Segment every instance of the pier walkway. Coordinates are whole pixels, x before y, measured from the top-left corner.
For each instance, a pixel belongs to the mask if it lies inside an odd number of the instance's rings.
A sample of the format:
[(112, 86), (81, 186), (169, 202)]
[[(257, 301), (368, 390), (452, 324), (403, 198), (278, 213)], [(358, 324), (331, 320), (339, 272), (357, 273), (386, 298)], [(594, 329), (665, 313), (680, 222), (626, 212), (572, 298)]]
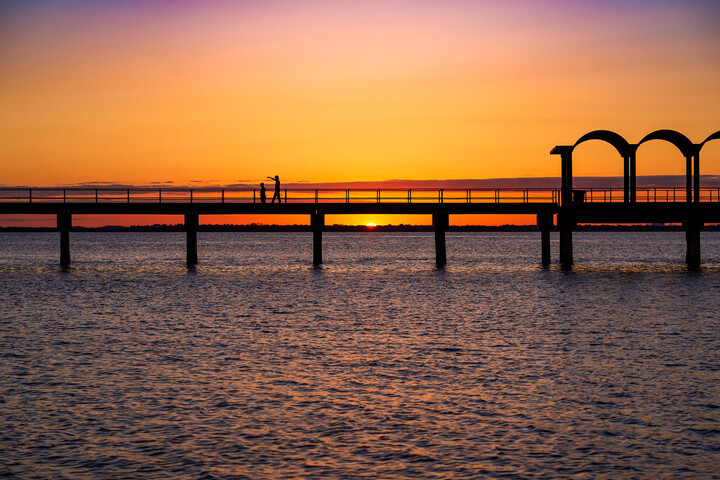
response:
[(187, 264), (191, 266), (197, 264), (197, 234), (200, 215), (307, 215), (313, 235), (313, 265), (322, 265), (322, 237), (326, 215), (371, 214), (398, 214), (431, 215), (435, 232), (437, 265), (441, 267), (446, 264), (445, 233), (449, 224), (449, 215), (486, 214), (535, 215), (542, 235), (542, 262), (550, 264), (549, 232), (553, 227), (553, 217), (558, 211), (559, 189), (411, 189), (399, 190), (375, 189), (333, 190), (307, 189), (283, 190), (283, 203), (260, 203), (258, 190), (237, 188), (213, 189), (75, 188), (1, 188), (0, 193), (0, 214), (41, 215), (57, 215), (57, 227), (61, 234), (60, 263), (65, 267), (70, 265), (70, 248), (69, 233), (72, 228), (72, 215), (148, 214), (157, 215), (183, 215), (187, 237)]

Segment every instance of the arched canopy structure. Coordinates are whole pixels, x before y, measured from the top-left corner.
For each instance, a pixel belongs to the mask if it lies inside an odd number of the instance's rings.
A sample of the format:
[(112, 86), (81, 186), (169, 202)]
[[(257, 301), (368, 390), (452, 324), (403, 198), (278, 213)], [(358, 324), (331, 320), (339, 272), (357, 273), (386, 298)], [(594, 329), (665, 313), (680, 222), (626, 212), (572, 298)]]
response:
[(720, 131), (717, 131), (709, 136), (699, 145), (698, 150), (698, 151), (708, 142), (714, 140), (720, 139)]
[(600, 140), (610, 144), (615, 148), (623, 159), (624, 181), (624, 195), (625, 201), (634, 201), (633, 194), (635, 187), (635, 176), (634, 153), (636, 146), (630, 144), (620, 135), (614, 132), (607, 130), (595, 130), (584, 135), (573, 145), (573, 149), (582, 143), (591, 140)]
[(584, 135), (573, 145), (573, 149), (582, 143), (591, 140), (599, 140), (604, 141), (612, 145), (622, 157), (626, 157), (629, 154), (630, 146), (626, 140), (620, 135), (614, 132), (607, 130), (595, 130)]
[(699, 153), (701, 149), (708, 141), (720, 139), (720, 130), (708, 136), (701, 144), (695, 144), (687, 137), (681, 133), (674, 130), (660, 129), (649, 134), (636, 144), (629, 144), (620, 134), (607, 130), (594, 130), (580, 137), (574, 145), (570, 146), (566, 145), (557, 146), (549, 153), (561, 155), (562, 175), (562, 205), (570, 204), (572, 191), (572, 153), (575, 148), (582, 143), (591, 140), (601, 140), (613, 146), (624, 159), (624, 187), (625, 201), (636, 202), (636, 151), (641, 144), (653, 140), (662, 140), (670, 143), (676, 147), (686, 159), (686, 197), (688, 202), (693, 201), (698, 202), (700, 197), (700, 168)]
[[(693, 183), (695, 187), (694, 197), (696, 202), (699, 201), (699, 156), (698, 154), (700, 146), (692, 143), (685, 135), (673, 130), (657, 130), (647, 135), (638, 143), (638, 147), (643, 143), (652, 140), (663, 140), (669, 142), (679, 149), (682, 154), (686, 157), (686, 196), (688, 202), (692, 201), (693, 193)], [(695, 181), (693, 182), (693, 163), (695, 172)]]
[(672, 144), (678, 148), (685, 157), (690, 157), (696, 153), (696, 146), (683, 134), (673, 130), (657, 130), (647, 135), (637, 144), (638, 146), (650, 140), (663, 140)]
[(703, 142), (695, 146), (696, 149), (694, 155), (695, 176), (694, 177), (694, 190), (695, 188), (694, 198), (696, 202), (699, 202), (701, 193), (700, 190), (700, 161), (699, 157), (700, 151), (704, 145), (708, 142), (713, 140), (720, 139), (720, 131), (716, 131), (716, 132), (707, 137)]

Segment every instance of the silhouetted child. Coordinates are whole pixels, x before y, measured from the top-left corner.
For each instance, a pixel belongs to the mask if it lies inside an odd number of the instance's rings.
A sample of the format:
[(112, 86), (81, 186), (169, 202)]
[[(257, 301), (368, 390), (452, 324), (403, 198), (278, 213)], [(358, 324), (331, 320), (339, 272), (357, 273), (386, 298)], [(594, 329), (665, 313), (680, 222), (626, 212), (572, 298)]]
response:
[(261, 182), (260, 185), (260, 197), (261, 203), (266, 203), (266, 189), (264, 185), (265, 184)]
[(271, 203), (274, 203), (277, 197), (278, 203), (282, 203), (280, 195), (280, 182), (278, 174), (274, 177), (266, 177), (268, 178), (275, 181), (275, 185), (274, 194)]

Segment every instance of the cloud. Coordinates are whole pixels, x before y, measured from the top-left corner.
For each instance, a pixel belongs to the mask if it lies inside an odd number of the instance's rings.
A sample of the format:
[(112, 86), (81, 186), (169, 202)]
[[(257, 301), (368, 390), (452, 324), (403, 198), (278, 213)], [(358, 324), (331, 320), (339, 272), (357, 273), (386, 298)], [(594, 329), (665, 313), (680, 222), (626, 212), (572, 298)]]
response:
[[(327, 189), (331, 190), (362, 189), (395, 189), (399, 190), (416, 189), (440, 189), (455, 190), (476, 189), (480, 190), (497, 189), (514, 189), (535, 188), (546, 189), (561, 188), (561, 177), (508, 177), (506, 178), (472, 179), (428, 179), (424, 180), (402, 179), (392, 179), (377, 181), (331, 182), (319, 182), (297, 181), (280, 184), (282, 189)], [(129, 184), (118, 182), (86, 182), (39, 188), (57, 192), (63, 189), (86, 190), (134, 190), (166, 188), (175, 190), (192, 189), (196, 190), (249, 189), (259, 188), (257, 183), (244, 180), (229, 184), (218, 184), (203, 180), (194, 180), (186, 184), (178, 184), (172, 181), (161, 182), (157, 181), (144, 184)], [(686, 177), (682, 175), (637, 175), (637, 186), (641, 188), (668, 187), (685, 187)], [(579, 176), (573, 178), (573, 187), (578, 188), (622, 188), (624, 182), (621, 176)], [(702, 187), (720, 187), (720, 175), (702, 175), (700, 182)], [(7, 192), (28, 190), (28, 186), (3, 186), (1, 187)]]

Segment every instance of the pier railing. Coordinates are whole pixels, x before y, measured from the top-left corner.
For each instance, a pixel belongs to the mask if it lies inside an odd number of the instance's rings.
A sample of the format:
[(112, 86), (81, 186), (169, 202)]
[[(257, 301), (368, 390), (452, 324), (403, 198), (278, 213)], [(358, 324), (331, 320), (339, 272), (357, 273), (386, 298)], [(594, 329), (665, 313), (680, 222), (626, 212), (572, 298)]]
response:
[[(429, 188), (389, 189), (285, 189), (281, 191), (282, 201), (296, 203), (536, 203), (560, 203), (560, 189), (534, 188), (472, 189), (435, 189)], [(35, 188), (1, 187), (0, 192), (0, 202), (21, 203), (39, 203), (44, 202), (63, 203), (261, 203), (259, 189), (241, 188), (119, 188), (115, 187), (99, 188), (74, 187), (60, 188)], [(687, 202), (686, 187), (652, 187), (636, 189), (635, 201), (639, 203), (654, 203)], [(573, 190), (574, 202), (591, 203), (625, 203), (624, 189), (620, 188), (581, 188)], [(699, 202), (720, 202), (720, 187), (702, 187)], [(273, 191), (268, 189), (267, 203), (271, 202)]]
[[(282, 201), (296, 203), (559, 203), (560, 189), (526, 188), (484, 189), (443, 189), (415, 188), (413, 189), (285, 189), (281, 191)], [(118, 188), (114, 187), (102, 188), (71, 187), (65, 188), (28, 188), (2, 187), (0, 191), (0, 202), (45, 203), (241, 203), (261, 203), (259, 189), (237, 188)], [(267, 190), (267, 203), (271, 202), (273, 191)]]
[[(644, 187), (642, 188), (637, 188), (635, 200), (638, 203), (660, 203), (683, 202), (689, 201), (688, 200), (686, 187)], [(580, 196), (583, 203), (608, 203), (625, 202), (625, 197), (623, 188), (586, 188), (588, 189), (574, 189), (575, 200), (576, 202)], [(701, 187), (699, 201), (702, 202), (720, 202), (720, 187)]]

